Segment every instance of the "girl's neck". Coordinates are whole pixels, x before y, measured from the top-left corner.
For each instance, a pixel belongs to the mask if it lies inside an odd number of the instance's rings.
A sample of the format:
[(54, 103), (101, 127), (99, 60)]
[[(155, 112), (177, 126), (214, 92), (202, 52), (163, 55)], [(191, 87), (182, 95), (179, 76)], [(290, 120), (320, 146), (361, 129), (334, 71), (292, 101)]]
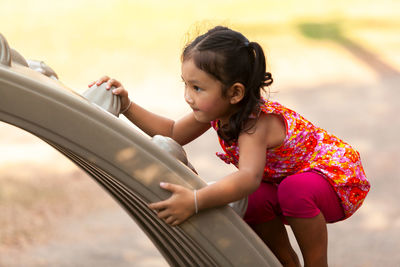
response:
[(226, 119), (218, 119), (219, 123), (219, 127), (221, 127), (229, 125), (229, 118), (224, 118)]
[(238, 105), (231, 105), (231, 107), (227, 115), (222, 118), (218, 118), (219, 122), (220, 122), (220, 126), (226, 126), (224, 125), (228, 126), (229, 124), (230, 119), (232, 115), (236, 113), (240, 108)]
[[(230, 129), (230, 119), (232, 115), (236, 112), (237, 112), (238, 108), (236, 108), (234, 112), (230, 113), (230, 116), (228, 117), (218, 119), (218, 134), (228, 145), (232, 145), (233, 143), (237, 141), (237, 139), (232, 139), (227, 136), (225, 130)], [(239, 123), (241, 124), (240, 129), (241, 127), (241, 131), (251, 131), (251, 130), (255, 125), (259, 117), (261, 112), (261, 108), (257, 106), (253, 110), (251, 114), (245, 119), (244, 120), (239, 122), (240, 121), (238, 121), (234, 123)]]

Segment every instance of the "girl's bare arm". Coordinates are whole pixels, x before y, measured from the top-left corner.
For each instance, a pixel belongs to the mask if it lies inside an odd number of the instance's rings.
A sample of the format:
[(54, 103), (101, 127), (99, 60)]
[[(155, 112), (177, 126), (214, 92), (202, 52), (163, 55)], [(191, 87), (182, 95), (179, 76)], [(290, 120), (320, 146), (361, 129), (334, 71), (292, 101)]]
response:
[(199, 123), (194, 117), (193, 112), (176, 121), (164, 117), (151, 112), (141, 107), (129, 99), (127, 91), (120, 82), (107, 76), (103, 76), (98, 80), (90, 84), (89, 87), (95, 84), (99, 85), (106, 82), (106, 89), (108, 90), (114, 85), (113, 94), (120, 96), (121, 102), (121, 110), (126, 110), (123, 114), (133, 123), (150, 136), (159, 135), (167, 136), (172, 138), (180, 144), (185, 145), (205, 132), (205, 131), (210, 128), (210, 123)]
[(151, 136), (157, 135), (162, 135), (170, 137), (179, 143), (179, 144), (184, 145), (195, 139), (211, 127), (209, 123), (201, 123), (197, 121), (194, 117), (193, 113), (188, 114), (182, 118), (176, 121), (170, 119), (156, 114), (149, 111), (141, 107), (135, 103), (132, 103), (131, 106), (124, 114), (128, 119), (146, 133)]
[[(262, 115), (256, 125), (255, 130), (250, 133), (244, 133), (240, 135), (239, 140), (240, 155), (238, 171), (226, 176), (217, 182), (201, 189), (197, 191), (197, 202), (199, 210), (220, 206), (246, 197), (257, 189), (261, 181), (263, 175), (265, 163), (265, 154), (267, 148), (276, 146), (278, 141), (283, 142), (285, 135), (285, 127), (282, 121), (277, 117), (273, 115)], [(149, 207), (158, 211), (158, 216), (173, 225), (177, 225), (181, 223), (193, 214), (195, 210), (195, 203), (193, 191), (181, 186), (172, 184), (162, 184), (161, 187), (173, 193), (169, 199), (148, 205)]]

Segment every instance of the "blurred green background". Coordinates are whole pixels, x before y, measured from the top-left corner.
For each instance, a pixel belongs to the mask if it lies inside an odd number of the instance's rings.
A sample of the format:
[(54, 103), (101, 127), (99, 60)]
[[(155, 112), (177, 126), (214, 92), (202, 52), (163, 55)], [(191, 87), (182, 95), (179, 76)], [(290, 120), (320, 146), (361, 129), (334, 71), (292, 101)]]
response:
[[(266, 49), (270, 70), (277, 77), (276, 81), (285, 85), (297, 74), (299, 82), (312, 84), (314, 79), (334, 79), (337, 64), (327, 63), (318, 70), (305, 70), (302, 55), (295, 55), (296, 47), (307, 46), (320, 56), (326, 52), (321, 48), (338, 48), (344, 36), (351, 38), (373, 51), (379, 51), (379, 56), (395, 65), (400, 66), (398, 39), (400, 1), (391, 0), (369, 1), (364, 0), (246, 1), (223, 0), (219, 1), (163, 1), (159, 0), (141, 1), (114, 0), (82, 1), (17, 0), (1, 2), (0, 17), (1, 32), (7, 37), (10, 44), (27, 58), (42, 60), (55, 69), (63, 82), (72, 87), (83, 90), (88, 82), (104, 74), (108, 74), (123, 81), (127, 88), (145, 87), (149, 90), (159, 87), (175, 88), (180, 75), (179, 56), (188, 34), (192, 36), (216, 24), (224, 24), (241, 31), (251, 39), (260, 42)], [(289, 56), (294, 58), (291, 63), (285, 61)], [(350, 70), (356, 76), (361, 73), (357, 70)], [(321, 72), (324, 68), (326, 73), (311, 73), (314, 71)], [(280, 52), (286, 55), (281, 57)]]

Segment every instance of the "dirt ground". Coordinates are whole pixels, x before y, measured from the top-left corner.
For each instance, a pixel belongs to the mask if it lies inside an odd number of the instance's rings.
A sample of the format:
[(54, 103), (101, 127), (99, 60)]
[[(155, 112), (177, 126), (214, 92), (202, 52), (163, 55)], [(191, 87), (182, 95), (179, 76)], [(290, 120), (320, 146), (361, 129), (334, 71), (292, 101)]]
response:
[[(35, 206), (30, 207), (25, 199), (16, 199), (13, 206), (1, 206), (1, 227), (0, 266), (110, 266), (167, 266), (165, 261), (146, 237), (130, 218), (93, 182), (84, 174), (52, 151), (48, 151), (49, 157), (60, 160), (62, 167), (49, 170), (39, 163), (34, 165), (2, 166), (2, 192), (7, 191), (3, 186), (8, 185), (9, 191), (16, 190), (21, 197), (21, 187), (26, 189), (28, 196), (35, 190), (39, 193)], [(399, 151), (396, 139), (396, 131), (383, 132), (391, 126), (399, 124), (397, 100), (400, 96), (395, 86), (400, 80), (397, 76), (388, 83), (375, 84), (370, 86), (327, 85), (321, 88), (298, 90), (294, 92), (280, 94), (279, 99), (284, 103), (290, 103), (322, 124), (334, 129), (336, 134), (346, 135), (347, 139), (357, 143), (363, 159), (367, 175), (372, 183), (372, 189), (363, 207), (352, 217), (346, 221), (328, 226), (329, 234), (329, 266), (397, 266), (400, 262), (400, 212), (397, 198), (399, 165)], [(190, 157), (203, 177), (219, 177), (228, 169), (209, 154), (216, 146), (214, 133), (210, 132), (187, 148)], [(35, 173), (40, 181), (40, 186), (22, 175), (16, 177), (11, 175), (16, 168), (23, 168), (25, 173)], [(327, 116), (340, 117), (342, 121), (326, 119)], [(331, 101), (341, 105), (325, 105)], [(351, 97), (353, 101), (339, 101)], [(6, 125), (7, 131), (15, 131)], [(219, 169), (220, 173), (211, 170)]]
[[(301, 113), (307, 118), (353, 145), (361, 154), (367, 176), (372, 184), (372, 189), (361, 209), (349, 220), (328, 226), (329, 236), (329, 266), (400, 266), (400, 207), (397, 195), (399, 186), (400, 154), (397, 130), (400, 130), (399, 105), (400, 94), (399, 90), (400, 76), (394, 63), (388, 65), (393, 66), (394, 72), (383, 73), (369, 63), (371, 54), (355, 55), (345, 47), (330, 43), (314, 46), (307, 41), (300, 42), (295, 51), (284, 44), (294, 41), (286, 35), (278, 39), (270, 39), (270, 45), (272, 68), (277, 70), (276, 83), (272, 89), (271, 98)], [(0, 124), (0, 266), (131, 266), (167, 266), (165, 260), (127, 214), (85, 174), (66, 159), (34, 137), (8, 125)], [(214, 132), (207, 132), (204, 136), (185, 147), (191, 161), (205, 180), (215, 180), (227, 173), (231, 168), (218, 161), (213, 152), (219, 150)], [(179, 94), (166, 96), (161, 91), (159, 96), (177, 98)], [(385, 52), (376, 57), (385, 60)], [(156, 101), (153, 107), (163, 110)], [(294, 69), (293, 74), (282, 69)], [(293, 236), (290, 237), (298, 252)], [(310, 82), (314, 76), (320, 78)], [(180, 113), (174, 109), (171, 114)], [(287, 38), (287, 42), (282, 42), (282, 38)]]

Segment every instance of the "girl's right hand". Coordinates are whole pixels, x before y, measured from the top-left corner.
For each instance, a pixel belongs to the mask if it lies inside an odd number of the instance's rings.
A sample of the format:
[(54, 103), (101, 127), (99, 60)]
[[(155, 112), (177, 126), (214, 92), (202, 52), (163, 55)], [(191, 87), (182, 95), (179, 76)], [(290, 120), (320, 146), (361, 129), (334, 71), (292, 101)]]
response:
[(121, 102), (121, 110), (126, 110), (129, 106), (131, 102), (131, 101), (128, 96), (128, 92), (123, 86), (120, 82), (107, 76), (102, 76), (99, 80), (95, 81), (88, 85), (88, 87), (90, 87), (94, 85), (100, 86), (101, 84), (106, 83), (106, 90), (110, 90), (112, 86), (116, 87), (112, 90), (112, 94), (120, 96)]

